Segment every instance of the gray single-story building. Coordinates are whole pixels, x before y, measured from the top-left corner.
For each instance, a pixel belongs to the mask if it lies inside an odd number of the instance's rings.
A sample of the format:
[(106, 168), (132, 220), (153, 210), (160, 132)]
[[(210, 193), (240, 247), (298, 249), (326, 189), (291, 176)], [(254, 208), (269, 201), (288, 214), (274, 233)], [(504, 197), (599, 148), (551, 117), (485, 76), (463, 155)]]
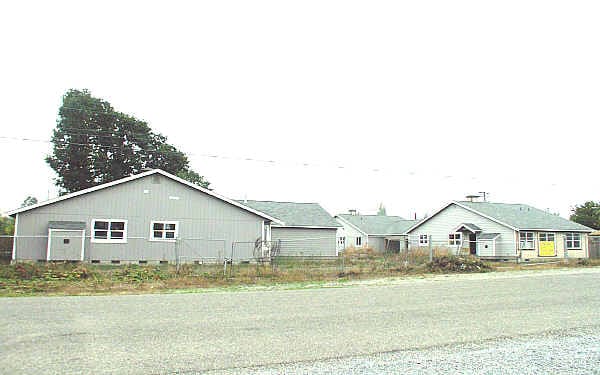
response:
[(280, 256), (336, 256), (336, 234), (341, 225), (324, 209), (317, 203), (280, 202), (270, 201), (245, 200), (240, 202), (256, 210), (265, 213), (274, 218), (278, 219), (280, 223), (272, 223), (271, 228), (271, 238), (274, 244), (276, 241)]
[[(12, 256), (13, 261), (26, 260), (53, 261), (81, 261), (109, 263), (158, 261), (167, 262), (198, 262), (221, 261), (233, 255), (235, 261), (252, 258), (257, 250), (262, 250), (260, 243), (270, 241), (270, 225), (280, 221), (265, 213), (222, 196), (161, 170), (153, 170), (62, 196), (34, 205), (17, 209), (7, 213), (15, 219), (15, 238)], [(240, 243), (251, 245), (236, 246)]]
[(588, 235), (593, 229), (528, 205), (471, 201), (452, 201), (407, 230), (411, 246), (424, 247), (445, 247), (456, 251), (460, 250), (484, 258), (503, 258), (525, 260), (547, 258), (588, 258)]
[(376, 215), (360, 215), (353, 210), (348, 214), (339, 214), (335, 216), (338, 221), (344, 228), (338, 232), (338, 247), (343, 249), (348, 247), (363, 248), (368, 247), (380, 252), (387, 251), (397, 252), (407, 249), (407, 241), (406, 230), (415, 224), (416, 220), (408, 220), (398, 216)]

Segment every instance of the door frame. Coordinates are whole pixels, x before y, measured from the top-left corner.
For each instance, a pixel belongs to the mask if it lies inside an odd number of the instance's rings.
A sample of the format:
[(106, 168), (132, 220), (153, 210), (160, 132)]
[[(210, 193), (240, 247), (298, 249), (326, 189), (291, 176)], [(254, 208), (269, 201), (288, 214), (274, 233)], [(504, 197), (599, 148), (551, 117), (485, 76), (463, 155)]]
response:
[[(48, 239), (47, 248), (46, 261), (51, 261), (50, 257), (51, 255), (51, 250), (52, 232), (56, 231), (57, 232), (75, 232), (80, 230), (74, 229), (76, 230), (70, 229), (59, 229), (49, 228), (48, 231)], [(84, 229), (82, 230), (81, 231), (81, 246), (80, 261), (84, 260), (85, 238), (85, 229)]]

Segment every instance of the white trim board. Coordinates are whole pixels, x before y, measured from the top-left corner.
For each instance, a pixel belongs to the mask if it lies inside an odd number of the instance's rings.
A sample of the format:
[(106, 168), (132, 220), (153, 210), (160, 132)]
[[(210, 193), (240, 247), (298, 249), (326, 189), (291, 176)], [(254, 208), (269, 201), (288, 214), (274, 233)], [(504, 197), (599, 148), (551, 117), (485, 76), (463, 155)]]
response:
[(220, 195), (169, 173), (159, 169), (155, 169), (150, 171), (127, 177), (107, 183), (103, 184), (55, 198), (33, 205), (16, 209), (6, 213), (11, 216), (23, 212), (31, 210), (65, 200), (89, 193), (138, 179), (156, 174), (158, 174), (180, 183), (223, 201), (230, 204), (276, 223), (284, 225), (284, 223), (277, 219), (257, 210), (255, 210), (240, 203)]

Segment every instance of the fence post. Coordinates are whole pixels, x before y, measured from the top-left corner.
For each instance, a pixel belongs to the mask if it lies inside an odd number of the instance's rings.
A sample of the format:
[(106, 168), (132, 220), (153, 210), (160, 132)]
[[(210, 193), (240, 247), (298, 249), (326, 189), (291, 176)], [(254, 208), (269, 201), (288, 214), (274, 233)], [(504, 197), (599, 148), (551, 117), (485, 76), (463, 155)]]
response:
[(428, 235), (428, 239), (429, 257), (429, 261), (432, 262), (433, 260), (433, 251), (432, 240), (432, 236), (430, 235)]
[(176, 266), (176, 272), (179, 273), (180, 267), (180, 261), (178, 251), (179, 240), (177, 237), (175, 240), (174, 246), (174, 250)]

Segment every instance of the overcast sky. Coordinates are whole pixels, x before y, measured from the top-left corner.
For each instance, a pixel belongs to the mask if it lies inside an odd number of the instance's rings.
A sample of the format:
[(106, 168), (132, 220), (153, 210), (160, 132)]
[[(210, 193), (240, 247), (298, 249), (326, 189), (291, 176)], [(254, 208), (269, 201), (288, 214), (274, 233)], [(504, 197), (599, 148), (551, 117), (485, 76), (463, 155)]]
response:
[[(173, 145), (190, 155), (193, 168), (209, 180), (216, 192), (234, 198), (320, 202), (332, 215), (354, 207), (363, 213), (374, 213), (382, 201), (390, 214), (403, 216), (422, 215), (467, 194), (487, 190), (492, 201), (526, 203), (567, 216), (570, 207), (588, 200), (600, 200), (600, 179), (598, 175), (600, 102), (600, 4), (596, 1), (389, 1), (280, 1), (120, 2), (9, 2), (0, 6), (1, 57), (0, 62), (0, 136), (49, 140), (63, 95), (68, 88), (89, 89), (93, 95), (109, 101), (116, 109), (147, 121), (154, 130), (165, 134)], [(18, 207), (28, 194), (43, 200), (55, 196), (54, 175), (43, 159), (51, 151), (48, 143), (0, 139), (2, 174), (0, 212)], [(273, 163), (240, 160), (247, 158), (277, 161)]]

